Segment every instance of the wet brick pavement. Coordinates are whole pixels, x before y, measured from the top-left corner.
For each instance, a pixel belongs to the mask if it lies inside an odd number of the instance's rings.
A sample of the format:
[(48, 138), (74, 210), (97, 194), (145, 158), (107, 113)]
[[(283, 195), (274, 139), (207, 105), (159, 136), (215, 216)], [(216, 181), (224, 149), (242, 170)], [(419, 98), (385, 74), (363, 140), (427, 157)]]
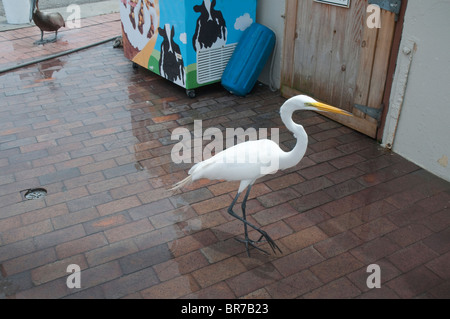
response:
[[(244, 246), (232, 239), (243, 234), (243, 225), (229, 216), (226, 210), (237, 190), (237, 183), (199, 181), (181, 192), (173, 194), (165, 189), (186, 176), (190, 165), (173, 164), (170, 154), (173, 144), (171, 133), (177, 126), (192, 129), (194, 120), (203, 119), (203, 128), (279, 127), (282, 147), (289, 150), (296, 141), (280, 122), (278, 111), (284, 99), (264, 86), (259, 86), (246, 98), (237, 98), (216, 85), (200, 88), (195, 99), (188, 99), (184, 90), (141, 68), (134, 70), (120, 49), (113, 49), (111, 42), (0, 75), (0, 298), (429, 298), (450, 298), (450, 185), (399, 156), (380, 148), (376, 142), (315, 113), (305, 112), (296, 115), (295, 120), (305, 126), (311, 140), (306, 156), (298, 166), (261, 179), (255, 184), (248, 203), (249, 220), (267, 231), (284, 252), (266, 256), (253, 249), (248, 259)], [(0, 33), (2, 53), (5, 47), (24, 55), (13, 61), (0, 60), (5, 65), (45, 55), (51, 50), (61, 51), (75, 44), (76, 35), (67, 31), (57, 43), (39, 48), (30, 46), (29, 30), (17, 38), (32, 50), (26, 55), (13, 39), (16, 35), (11, 31)], [(68, 289), (66, 283), (70, 263), (81, 267), (81, 288)], [(377, 263), (381, 269), (381, 289), (369, 289), (367, 266)], [(49, 192), (45, 198), (25, 201), (22, 191), (41, 186)], [(111, 37), (120, 27), (116, 14), (100, 18), (115, 25)], [(88, 28), (76, 32), (90, 35), (83, 43), (98, 40)], [(40, 34), (34, 29), (33, 40)]]

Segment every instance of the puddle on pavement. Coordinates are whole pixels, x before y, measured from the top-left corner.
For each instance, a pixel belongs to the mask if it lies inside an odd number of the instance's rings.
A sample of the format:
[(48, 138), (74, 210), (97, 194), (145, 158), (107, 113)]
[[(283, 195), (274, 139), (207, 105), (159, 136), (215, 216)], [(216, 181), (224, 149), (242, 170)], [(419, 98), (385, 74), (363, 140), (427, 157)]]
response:
[(38, 62), (39, 79), (37, 79), (37, 81), (42, 80), (47, 80), (52, 79), (61, 78), (62, 72), (60, 72), (63, 68), (66, 62), (58, 58), (54, 59), (53, 59), (39, 63)]
[(31, 68), (26, 72), (20, 72), (20, 80), (31, 81), (37, 83), (55, 80), (56, 79), (61, 79), (67, 77), (66, 73), (62, 71), (67, 61), (63, 58), (57, 58), (37, 63), (35, 67)]

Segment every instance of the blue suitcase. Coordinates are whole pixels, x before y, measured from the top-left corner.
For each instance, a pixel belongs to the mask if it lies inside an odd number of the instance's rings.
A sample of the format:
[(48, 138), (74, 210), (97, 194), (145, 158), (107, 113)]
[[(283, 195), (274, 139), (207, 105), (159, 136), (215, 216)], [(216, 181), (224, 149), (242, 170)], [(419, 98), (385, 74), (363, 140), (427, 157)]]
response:
[(244, 96), (251, 92), (275, 45), (275, 35), (273, 31), (266, 27), (257, 23), (253, 23), (250, 27), (245, 30), (222, 75), (221, 82), (224, 87), (233, 94), (240, 96)]

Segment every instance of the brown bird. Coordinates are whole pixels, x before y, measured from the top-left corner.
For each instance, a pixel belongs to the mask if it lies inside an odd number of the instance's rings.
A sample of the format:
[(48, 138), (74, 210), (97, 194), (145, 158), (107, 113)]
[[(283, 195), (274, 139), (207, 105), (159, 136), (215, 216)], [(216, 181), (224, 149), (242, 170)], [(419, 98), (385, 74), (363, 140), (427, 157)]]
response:
[[(33, 43), (36, 44), (43, 44), (51, 42), (55, 42), (57, 39), (57, 32), (61, 27), (65, 27), (65, 23), (64, 19), (61, 14), (57, 12), (53, 13), (40, 12), (38, 4), (39, 0), (32, 0), (31, 15), (34, 22), (39, 28), (41, 31), (41, 39)], [(49, 32), (55, 31), (55, 37), (51, 39), (43, 39), (43, 35), (44, 31)]]

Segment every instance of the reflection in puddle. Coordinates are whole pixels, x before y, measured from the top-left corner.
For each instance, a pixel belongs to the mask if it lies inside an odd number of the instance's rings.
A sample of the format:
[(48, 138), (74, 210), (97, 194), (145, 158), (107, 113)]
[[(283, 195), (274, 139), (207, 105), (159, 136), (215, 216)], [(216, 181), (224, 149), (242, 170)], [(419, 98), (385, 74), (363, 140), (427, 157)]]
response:
[(36, 81), (42, 80), (46, 80), (60, 78), (63, 73), (64, 72), (60, 72), (65, 64), (65, 61), (63, 61), (58, 58), (54, 59), (38, 63), (39, 78), (36, 79)]
[(19, 73), (20, 80), (24, 81), (28, 81), (32, 83), (50, 82), (56, 79), (62, 79), (67, 77), (67, 74), (63, 70), (64, 65), (67, 63), (64, 59), (56, 58), (37, 63), (35, 68), (31, 68), (24, 72)]

